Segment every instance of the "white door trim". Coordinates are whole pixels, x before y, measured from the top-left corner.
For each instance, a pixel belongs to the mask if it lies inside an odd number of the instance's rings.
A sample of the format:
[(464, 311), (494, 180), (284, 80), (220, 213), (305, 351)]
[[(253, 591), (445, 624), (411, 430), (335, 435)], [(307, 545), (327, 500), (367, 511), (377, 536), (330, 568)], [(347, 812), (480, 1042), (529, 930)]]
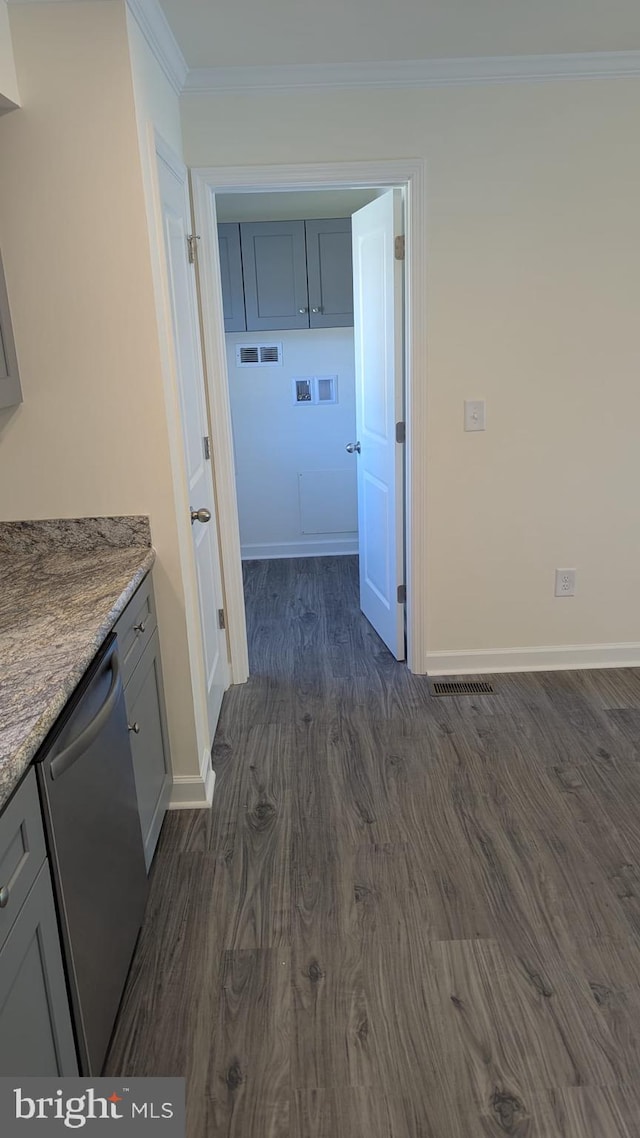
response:
[(426, 656), (426, 443), (427, 407), (426, 162), (420, 158), (296, 165), (206, 167), (191, 170), (195, 219), (201, 250), (199, 264), (203, 329), (216, 481), (231, 664), (233, 682), (243, 682), (248, 676), (248, 663), (233, 452), (215, 210), (215, 193), (315, 190), (346, 187), (406, 187), (406, 299), (405, 310), (406, 396), (406, 530), (407, 616), (407, 663), (414, 673), (424, 673)]

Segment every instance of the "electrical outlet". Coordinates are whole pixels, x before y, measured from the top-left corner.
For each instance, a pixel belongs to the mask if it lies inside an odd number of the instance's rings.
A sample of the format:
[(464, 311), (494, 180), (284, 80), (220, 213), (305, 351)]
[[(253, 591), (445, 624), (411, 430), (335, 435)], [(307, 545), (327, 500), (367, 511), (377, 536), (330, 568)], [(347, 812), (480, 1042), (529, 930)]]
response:
[(576, 579), (576, 569), (556, 569), (555, 574), (555, 597), (571, 597), (575, 596)]

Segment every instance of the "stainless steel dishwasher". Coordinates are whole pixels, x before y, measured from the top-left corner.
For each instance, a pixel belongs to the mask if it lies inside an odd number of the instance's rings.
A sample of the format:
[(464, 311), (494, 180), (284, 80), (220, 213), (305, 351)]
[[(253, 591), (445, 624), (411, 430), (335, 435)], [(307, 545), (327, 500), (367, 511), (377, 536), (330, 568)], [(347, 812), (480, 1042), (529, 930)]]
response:
[(48, 740), (39, 759), (38, 775), (45, 818), (81, 1068), (83, 1075), (100, 1075), (143, 916), (148, 888), (116, 640), (112, 635), (104, 645), (65, 710), (52, 740)]

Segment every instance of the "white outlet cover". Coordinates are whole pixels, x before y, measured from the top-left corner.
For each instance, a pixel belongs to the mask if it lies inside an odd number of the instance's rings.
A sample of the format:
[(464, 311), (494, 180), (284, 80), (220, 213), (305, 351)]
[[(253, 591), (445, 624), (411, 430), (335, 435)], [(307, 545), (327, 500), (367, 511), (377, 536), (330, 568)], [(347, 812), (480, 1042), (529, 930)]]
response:
[(464, 407), (464, 427), (465, 431), (484, 431), (486, 428), (486, 400), (465, 400)]
[(555, 570), (555, 597), (571, 597), (575, 596), (576, 584), (576, 570), (572, 568), (560, 568)]

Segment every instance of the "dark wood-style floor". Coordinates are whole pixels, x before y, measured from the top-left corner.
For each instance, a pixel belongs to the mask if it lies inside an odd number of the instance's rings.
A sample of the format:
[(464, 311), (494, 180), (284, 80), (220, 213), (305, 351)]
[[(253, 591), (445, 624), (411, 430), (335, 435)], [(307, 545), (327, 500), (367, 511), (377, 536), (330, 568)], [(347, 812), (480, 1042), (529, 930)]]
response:
[(169, 814), (156, 857), (149, 905), (108, 1062), (110, 1075), (187, 1075), (188, 1138), (637, 1138), (640, 1133), (640, 670), (499, 676), (493, 696), (431, 698), (426, 681), (395, 662), (358, 610), (355, 558), (248, 563), (245, 568), (253, 677), (226, 695), (213, 754), (217, 780), (213, 811)]

